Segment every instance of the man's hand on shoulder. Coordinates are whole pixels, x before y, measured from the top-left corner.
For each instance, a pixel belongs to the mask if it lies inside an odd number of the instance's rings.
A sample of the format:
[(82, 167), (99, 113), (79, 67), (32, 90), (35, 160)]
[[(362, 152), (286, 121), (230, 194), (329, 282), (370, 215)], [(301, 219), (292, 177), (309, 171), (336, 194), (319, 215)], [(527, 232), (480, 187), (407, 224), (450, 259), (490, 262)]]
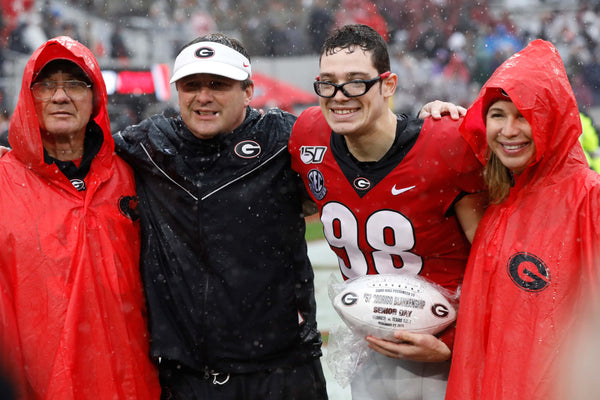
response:
[(2, 146), (0, 146), (0, 157), (2, 157), (2, 156), (10, 151), (10, 148)]
[(449, 102), (444, 102), (439, 100), (435, 100), (424, 105), (420, 112), (418, 118), (423, 119), (430, 117), (436, 120), (441, 119), (445, 115), (449, 115), (454, 120), (458, 120), (462, 116), (466, 115), (467, 109)]

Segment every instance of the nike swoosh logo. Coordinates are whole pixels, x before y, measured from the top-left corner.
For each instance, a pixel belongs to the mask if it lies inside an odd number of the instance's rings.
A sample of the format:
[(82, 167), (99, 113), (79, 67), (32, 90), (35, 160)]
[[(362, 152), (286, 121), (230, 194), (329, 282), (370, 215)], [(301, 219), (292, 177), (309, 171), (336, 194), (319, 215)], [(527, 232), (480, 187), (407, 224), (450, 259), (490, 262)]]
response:
[(416, 187), (416, 186), (407, 187), (405, 188), (397, 189), (395, 185), (394, 186), (391, 191), (393, 196), (395, 196), (410, 190)]

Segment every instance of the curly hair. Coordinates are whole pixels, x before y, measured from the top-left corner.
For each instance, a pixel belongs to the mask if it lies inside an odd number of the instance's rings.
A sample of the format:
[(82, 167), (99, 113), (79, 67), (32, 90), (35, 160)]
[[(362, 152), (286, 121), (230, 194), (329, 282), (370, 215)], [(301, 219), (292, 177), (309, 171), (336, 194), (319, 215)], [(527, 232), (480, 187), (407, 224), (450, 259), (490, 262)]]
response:
[(372, 28), (366, 25), (358, 24), (346, 25), (336, 30), (327, 38), (322, 47), (319, 62), (324, 55), (331, 55), (343, 50), (345, 50), (351, 53), (359, 49), (365, 52), (371, 52), (373, 64), (377, 71), (381, 74), (390, 70), (390, 61), (387, 44), (381, 35)]

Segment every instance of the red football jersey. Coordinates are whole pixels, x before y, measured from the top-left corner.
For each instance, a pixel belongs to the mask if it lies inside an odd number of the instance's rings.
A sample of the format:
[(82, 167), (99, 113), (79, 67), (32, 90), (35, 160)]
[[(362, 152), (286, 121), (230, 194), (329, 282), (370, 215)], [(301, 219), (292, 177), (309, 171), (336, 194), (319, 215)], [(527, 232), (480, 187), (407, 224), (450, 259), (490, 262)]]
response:
[(462, 280), (469, 249), (469, 244), (453, 212), (453, 204), (466, 194), (478, 192), (484, 189), (480, 164), (458, 131), (459, 122), (446, 117), (439, 121), (410, 119), (399, 115), (395, 144), (379, 162), (363, 163), (355, 160), (346, 148), (344, 137), (332, 132), (318, 107), (312, 107), (301, 114), (293, 129), (289, 147), (292, 159), (292, 166), (302, 177), (309, 193), (318, 206), (327, 241), (338, 257), (340, 269), (345, 279), (369, 274), (406, 272), (421, 275), (434, 282), (454, 291)]

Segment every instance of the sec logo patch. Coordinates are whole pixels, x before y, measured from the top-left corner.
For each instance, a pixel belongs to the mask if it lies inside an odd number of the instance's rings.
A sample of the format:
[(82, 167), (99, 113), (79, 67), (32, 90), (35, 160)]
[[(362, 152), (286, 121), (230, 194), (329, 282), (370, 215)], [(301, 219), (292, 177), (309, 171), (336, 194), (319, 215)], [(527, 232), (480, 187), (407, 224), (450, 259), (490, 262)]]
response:
[(322, 200), (325, 196), (327, 192), (324, 182), (324, 178), (321, 172), (317, 169), (313, 169), (308, 172), (307, 177), (309, 188), (314, 197), (318, 200)]

